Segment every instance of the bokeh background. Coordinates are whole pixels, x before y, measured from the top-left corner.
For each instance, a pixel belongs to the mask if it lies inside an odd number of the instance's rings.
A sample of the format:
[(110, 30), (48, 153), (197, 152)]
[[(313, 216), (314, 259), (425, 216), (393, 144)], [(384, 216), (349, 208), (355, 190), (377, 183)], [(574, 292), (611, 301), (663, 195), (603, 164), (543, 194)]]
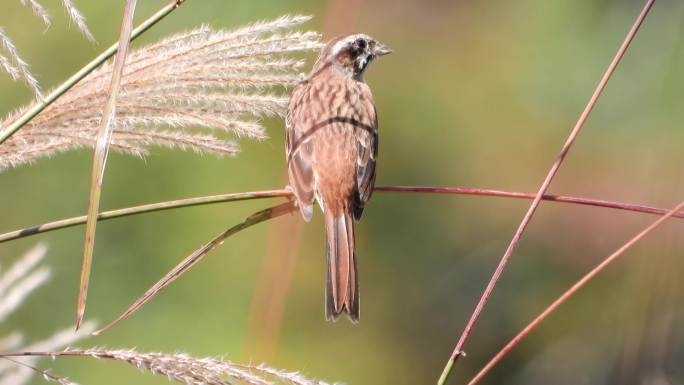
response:
[[(127, 321), (103, 335), (82, 341), (79, 346), (135, 347), (147, 351), (187, 352), (197, 356), (220, 355), (239, 362), (265, 362), (274, 367), (302, 371), (306, 376), (351, 384), (434, 384), (484, 286), (529, 202), (487, 197), (377, 193), (356, 230), (362, 293), (362, 321), (357, 325), (324, 322), (324, 235), (320, 213), (304, 226), (297, 215), (264, 224), (235, 236)], [(363, 31), (389, 44), (396, 52), (373, 63), (366, 77), (377, 99), (381, 134), (378, 183), (481, 187), (534, 192), (643, 3), (635, 0), (411, 1), (191, 0), (134, 43), (134, 47), (202, 23), (229, 28), (286, 14), (314, 14), (307, 27), (331, 35), (345, 31)], [(672, 384), (684, 382), (684, 319), (681, 277), (684, 273), (684, 223), (675, 219), (626, 254), (528, 337), (483, 382), (489, 384)], [(552, 186), (550, 192), (672, 207), (684, 197), (683, 105), (684, 99), (684, 2), (657, 1)], [(450, 383), (463, 383), (497, 350), (562, 291), (651, 220), (651, 215), (543, 202), (466, 348), (468, 357), (459, 361)], [(228, 226), (270, 203), (256, 201), (182, 209), (108, 221), (99, 224), (87, 318), (108, 322), (184, 256)], [(191, 196), (275, 188), (284, 186), (283, 121), (266, 121), (271, 139), (261, 143), (242, 141), (243, 152), (236, 158), (224, 159), (159, 149), (144, 161), (116, 154), (109, 156), (101, 207), (107, 209)], [(68, 22), (58, 3), (45, 2), (55, 18), (49, 31), (18, 1), (3, 1), (0, 20), (45, 88), (58, 84), (117, 38), (123, 1), (76, 1), (99, 43), (90, 45)], [(83, 149), (0, 174), (0, 232), (85, 212), (92, 153)], [(73, 323), (83, 232), (81, 226), (0, 244), (0, 263), (5, 266), (39, 241), (48, 243), (52, 280), (0, 327), (1, 334), (20, 329), (31, 339), (41, 339)], [(163, 384), (168, 382), (118, 363), (75, 358), (40, 363), (83, 384)], [(29, 90), (0, 73), (0, 111), (3, 115), (32, 100)], [(136, 20), (142, 20), (164, 4), (162, 0), (147, 0), (139, 3)]]

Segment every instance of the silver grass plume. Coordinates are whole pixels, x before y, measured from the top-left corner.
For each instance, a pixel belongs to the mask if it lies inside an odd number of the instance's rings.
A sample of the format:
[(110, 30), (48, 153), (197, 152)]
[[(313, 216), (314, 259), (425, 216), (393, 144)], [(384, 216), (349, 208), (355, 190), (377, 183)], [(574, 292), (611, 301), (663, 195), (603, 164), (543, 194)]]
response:
[(0, 44), (4, 50), (9, 55), (9, 59), (0, 53), (0, 63), (5, 71), (9, 73), (13, 80), (17, 80), (22, 79), (33, 91), (39, 99), (43, 98), (39, 84), (30, 71), (28, 65), (20, 56), (16, 47), (2, 27), (0, 27)]
[(20, 0), (21, 4), (25, 6), (28, 5), (30, 6), (35, 16), (40, 17), (46, 26), (49, 26), (51, 22), (50, 17), (48, 13), (42, 5), (36, 0)]
[(92, 34), (88, 28), (85, 19), (79, 11), (75, 6), (71, 0), (62, 0), (62, 4), (68, 15), (71, 21), (75, 24), (78, 29), (89, 41), (94, 42), (95, 40)]
[[(21, 257), (0, 275), (0, 320), (4, 320), (19, 308), (26, 298), (39, 287), (46, 283), (49, 277), (49, 268), (39, 266), (46, 254), (47, 250), (46, 246), (39, 244)], [(13, 332), (6, 336), (0, 337), (0, 351), (18, 350), (29, 351), (37, 351), (62, 349), (89, 335), (96, 328), (94, 323), (88, 321), (84, 330), (74, 333), (71, 327), (65, 330), (58, 332), (46, 339), (28, 345), (24, 344), (24, 337), (18, 332)], [(20, 357), (9, 360), (0, 360), (0, 385), (23, 385), (29, 382), (34, 373), (38, 373), (48, 381), (65, 385), (74, 383), (65, 378), (56, 376), (44, 370), (38, 369), (34, 366), (39, 357)]]
[[(292, 28), (310, 19), (304, 16), (285, 16), (272, 21), (260, 22), (232, 31), (214, 30), (206, 26), (168, 37), (156, 43), (130, 53), (124, 71), (117, 107), (117, 113), (111, 148), (133, 155), (145, 156), (150, 145), (192, 150), (196, 152), (229, 155), (237, 153), (238, 147), (234, 141), (218, 137), (210, 131), (228, 132), (240, 137), (263, 139), (267, 137), (258, 119), (269, 116), (284, 116), (287, 104), (285, 88), (300, 80), (303, 60), (293, 59), (290, 55), (320, 48), (319, 34), (312, 32), (295, 32)], [(112, 65), (110, 61), (85, 78), (0, 146), (0, 170), (21, 165), (61, 152), (94, 145), (103, 107), (106, 102)], [(26, 107), (2, 121), (1, 126), (8, 126)]]
[[(86, 23), (85, 18), (76, 7), (71, 0), (62, 0), (62, 4), (71, 22), (75, 24), (79, 31), (89, 40), (94, 42), (95, 40)], [(51, 22), (50, 15), (40, 3), (36, 0), (19, 0), (23, 6), (29, 5), (33, 11), (34, 15), (41, 18), (46, 26), (50, 26)]]
[[(39, 83), (30, 71), (27, 63), (22, 59), (12, 41), (0, 26), (0, 44), (5, 51), (9, 56), (9, 58), (0, 52), (0, 68), (9, 74), (12, 79), (16, 81), (21, 79), (32, 89), (37, 98), (42, 100), (43, 98)], [(82, 34), (90, 41), (94, 41), (94, 38), (87, 26), (85, 19), (75, 6), (71, 0), (62, 0), (63, 6), (69, 16), (70, 20), (74, 23)], [(51, 22), (49, 13), (46, 10), (37, 0), (19, 0), (22, 5), (31, 7), (33, 14), (41, 19), (46, 26), (50, 26)]]

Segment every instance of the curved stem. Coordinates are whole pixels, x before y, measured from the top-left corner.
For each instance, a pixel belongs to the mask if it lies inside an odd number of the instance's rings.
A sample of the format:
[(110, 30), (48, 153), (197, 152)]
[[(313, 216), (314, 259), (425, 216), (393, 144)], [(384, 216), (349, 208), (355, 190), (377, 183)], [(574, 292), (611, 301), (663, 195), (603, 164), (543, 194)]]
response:
[(210, 252), (224, 243), (226, 239), (239, 232), (260, 223), (287, 214), (298, 209), (293, 201), (287, 201), (287, 202), (261, 210), (251, 215), (238, 224), (229, 228), (196, 250), (184, 259), (149, 289), (120, 315), (115, 319), (103, 327), (93, 332), (93, 335), (98, 335), (114, 326), (114, 325), (127, 318), (143, 306), (158, 293), (173, 282), (192, 267), (196, 264)]
[[(102, 212), (97, 216), (99, 221), (178, 208), (237, 201), (281, 197), (286, 198), (293, 194), (287, 189), (278, 189), (197, 197), (154, 203), (119, 209)], [(535, 195), (531, 193), (506, 191), (490, 189), (461, 187), (402, 186), (377, 186), (374, 192), (391, 193), (420, 193), (489, 196), (524, 199), (533, 199)], [(546, 194), (542, 198), (543, 200), (562, 203), (575, 204), (616, 209), (658, 215), (663, 215), (667, 213), (665, 209), (644, 205), (578, 197)], [(86, 216), (82, 215), (15, 230), (0, 235), (0, 243), (5, 242), (37, 234), (75, 226), (86, 223)], [(684, 211), (672, 215), (677, 218), (684, 218)]]

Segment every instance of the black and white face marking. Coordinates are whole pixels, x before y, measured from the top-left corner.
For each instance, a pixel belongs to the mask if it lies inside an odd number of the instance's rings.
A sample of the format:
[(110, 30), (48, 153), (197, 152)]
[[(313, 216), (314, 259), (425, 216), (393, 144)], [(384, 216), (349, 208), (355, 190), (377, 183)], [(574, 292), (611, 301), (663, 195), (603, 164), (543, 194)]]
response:
[(391, 50), (367, 35), (360, 34), (356, 34), (345, 37), (334, 44), (331, 50), (331, 56), (337, 59), (337, 61), (349, 70), (355, 78), (360, 79), (363, 73), (372, 60), (377, 56), (387, 54), (391, 52)]
[(361, 75), (367, 66), (375, 58), (370, 48), (370, 46), (375, 44), (375, 41), (371, 40), (369, 41), (362, 37), (358, 37), (352, 44), (350, 50), (350, 56), (354, 62), (354, 71), (355, 75)]

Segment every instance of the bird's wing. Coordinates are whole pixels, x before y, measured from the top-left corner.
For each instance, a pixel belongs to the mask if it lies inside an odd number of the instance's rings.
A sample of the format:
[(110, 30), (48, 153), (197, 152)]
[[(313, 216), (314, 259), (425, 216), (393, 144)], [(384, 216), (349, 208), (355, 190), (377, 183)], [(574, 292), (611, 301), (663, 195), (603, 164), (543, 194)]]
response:
[(299, 207), (303, 217), (307, 221), (311, 218), (313, 211), (312, 203), (314, 198), (315, 181), (311, 162), (313, 149), (309, 138), (306, 134), (306, 125), (308, 120), (304, 114), (307, 112), (302, 109), (304, 95), (308, 94), (308, 86), (305, 82), (294, 88), (290, 101), (286, 118), (286, 153), (288, 164), (288, 169), (289, 183), (295, 195)]
[(354, 217), (358, 220), (361, 216), (366, 203), (370, 198), (372, 194), (375, 181), (376, 170), (376, 158), (378, 150), (378, 123), (376, 110), (372, 95), (369, 88), (364, 84), (361, 90), (361, 97), (359, 101), (360, 115), (364, 117), (361, 122), (361, 127), (357, 127), (356, 131), (357, 147), (357, 158), (356, 177), (357, 187), (356, 200), (354, 210)]

